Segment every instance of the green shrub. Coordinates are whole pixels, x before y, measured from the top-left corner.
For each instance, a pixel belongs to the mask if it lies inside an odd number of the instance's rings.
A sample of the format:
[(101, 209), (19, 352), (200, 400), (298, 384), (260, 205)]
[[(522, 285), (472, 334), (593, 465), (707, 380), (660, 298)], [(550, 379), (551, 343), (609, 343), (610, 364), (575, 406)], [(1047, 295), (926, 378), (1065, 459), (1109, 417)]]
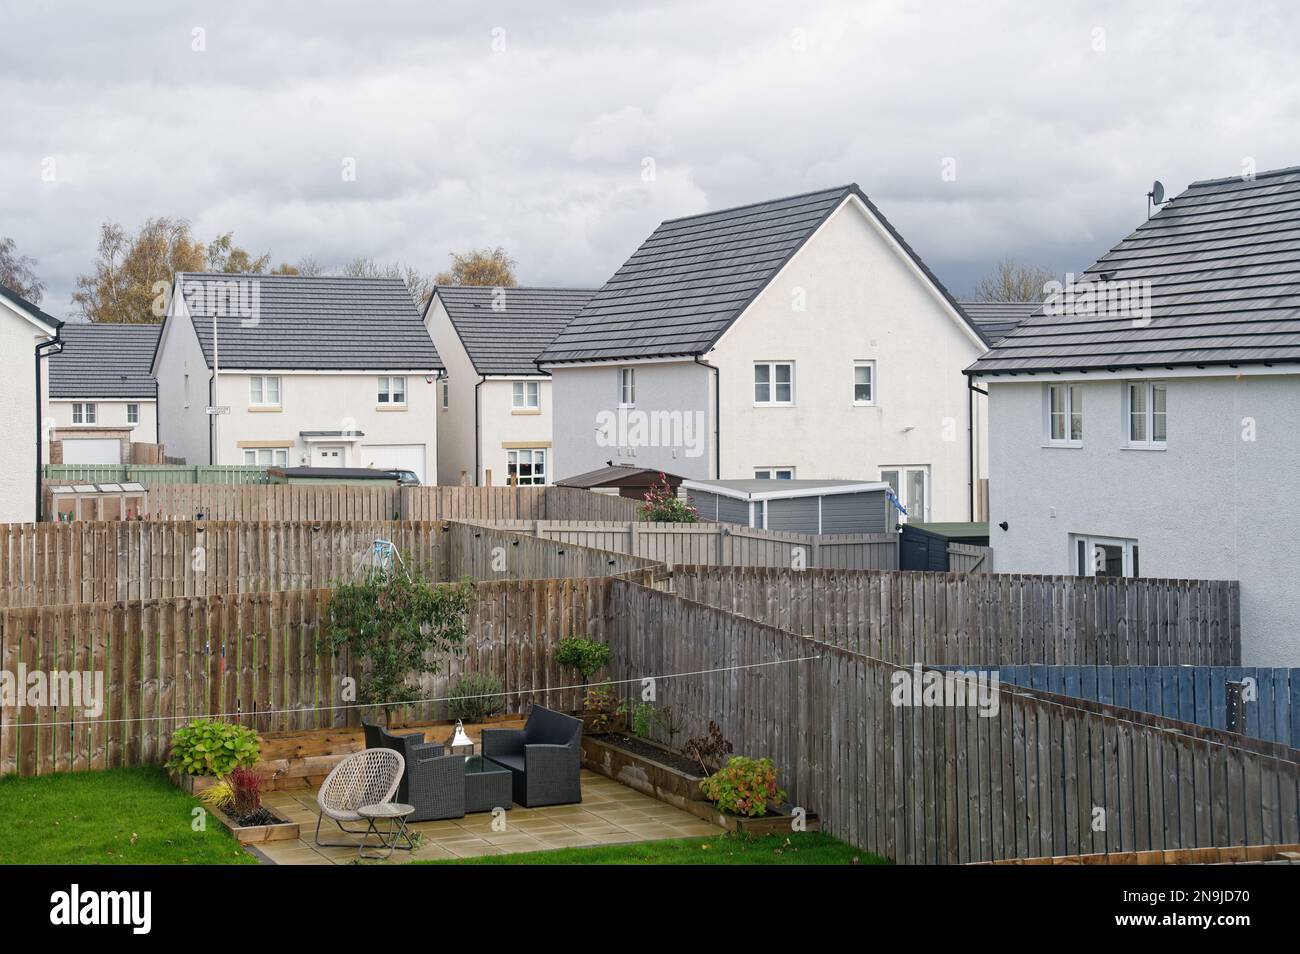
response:
[(450, 717), (468, 722), (480, 722), (505, 710), (505, 698), (502, 693), (503, 687), (500, 679), (492, 675), (471, 673), (462, 676), (450, 690), (448, 707)]
[(642, 520), (657, 522), (692, 523), (699, 521), (698, 509), (687, 499), (680, 498), (670, 484), (665, 474), (661, 473), (659, 480), (654, 483), (644, 496), (644, 501), (639, 508)]
[(776, 786), (776, 771), (770, 758), (756, 759), (740, 756), (732, 756), (724, 767), (701, 782), (701, 789), (705, 796), (722, 810), (738, 815), (757, 817), (765, 814), (768, 801), (778, 805), (784, 801), (786, 793)]
[(649, 737), (658, 721), (658, 710), (653, 704), (646, 702), (640, 702), (632, 709), (631, 726), (634, 734), (643, 738)]
[(172, 736), (171, 757), (166, 764), (167, 768), (185, 775), (225, 777), (237, 766), (250, 767), (259, 762), (260, 746), (255, 730), (236, 724), (202, 719), (198, 719), (179, 729)]
[(608, 645), (582, 636), (573, 635), (562, 639), (557, 647), (556, 660), (558, 664), (572, 669), (580, 675), (584, 685), (609, 662), (611, 652)]

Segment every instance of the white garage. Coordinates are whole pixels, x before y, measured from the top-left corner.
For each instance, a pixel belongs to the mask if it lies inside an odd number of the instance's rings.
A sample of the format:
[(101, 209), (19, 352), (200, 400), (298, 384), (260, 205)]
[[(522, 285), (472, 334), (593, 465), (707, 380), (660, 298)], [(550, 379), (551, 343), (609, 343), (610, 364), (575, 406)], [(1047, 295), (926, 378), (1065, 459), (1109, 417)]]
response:
[(404, 469), (413, 471), (419, 478), (422, 484), (426, 482), (426, 445), (404, 444), (390, 444), (386, 445), (361, 445), (358, 466), (380, 469)]
[(89, 438), (70, 438), (62, 440), (63, 464), (121, 464), (121, 441), (117, 439)]

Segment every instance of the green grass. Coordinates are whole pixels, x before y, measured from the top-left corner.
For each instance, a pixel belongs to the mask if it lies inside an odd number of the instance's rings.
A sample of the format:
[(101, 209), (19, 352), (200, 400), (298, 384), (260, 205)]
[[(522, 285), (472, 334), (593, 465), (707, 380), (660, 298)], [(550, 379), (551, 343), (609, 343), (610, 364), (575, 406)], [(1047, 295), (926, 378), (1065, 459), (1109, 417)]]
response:
[(757, 837), (721, 834), (717, 836), (657, 841), (640, 843), (519, 853), (446, 861), (416, 862), (427, 864), (517, 865), (813, 865), (890, 864), (888, 860), (859, 850), (824, 833), (792, 833)]
[(219, 822), (208, 816), (205, 831), (192, 831), (192, 810), (200, 803), (176, 788), (160, 768), (146, 767), (23, 778), (9, 776), (0, 780), (0, 864), (257, 864), (256, 859), (244, 852)]

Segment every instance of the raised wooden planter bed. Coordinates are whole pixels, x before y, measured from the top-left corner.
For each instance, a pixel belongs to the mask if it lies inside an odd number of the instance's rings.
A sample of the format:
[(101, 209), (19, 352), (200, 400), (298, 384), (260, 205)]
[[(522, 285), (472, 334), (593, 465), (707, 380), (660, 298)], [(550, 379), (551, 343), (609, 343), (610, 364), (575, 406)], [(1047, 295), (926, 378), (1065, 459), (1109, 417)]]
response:
[[(778, 834), (791, 832), (793, 815), (790, 806), (769, 807), (766, 815), (758, 817), (737, 816), (720, 810), (711, 802), (695, 802), (682, 807), (696, 816), (725, 828), (729, 831), (757, 835)], [(808, 812), (805, 817), (805, 831), (820, 831), (820, 821), (816, 813)]]
[[(584, 735), (582, 739), (583, 766), (589, 769), (679, 808), (685, 808), (692, 804), (707, 805), (700, 790), (700, 777), (692, 776), (661, 762), (628, 750), (598, 737)], [(662, 746), (642, 740), (643, 744), (666, 751)]]
[(219, 809), (209, 808), (209, 812), (225, 826), (236, 840), (242, 844), (257, 844), (287, 840), (298, 840), (301, 826), (297, 823), (280, 820), (273, 824), (253, 826), (239, 826), (235, 820)]

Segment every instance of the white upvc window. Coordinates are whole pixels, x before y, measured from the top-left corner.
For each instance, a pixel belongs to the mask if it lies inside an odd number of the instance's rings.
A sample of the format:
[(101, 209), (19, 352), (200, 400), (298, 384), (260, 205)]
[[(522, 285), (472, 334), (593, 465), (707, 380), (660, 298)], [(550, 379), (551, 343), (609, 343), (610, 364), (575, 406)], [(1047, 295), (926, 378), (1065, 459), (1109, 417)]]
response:
[(518, 485), (542, 485), (546, 483), (546, 448), (526, 448), (508, 451), (508, 476)]
[(447, 410), (449, 407), (449, 379), (445, 378), (441, 381), (441, 406), (443, 410)]
[(252, 448), (244, 450), (244, 464), (255, 466), (287, 466), (288, 462), (289, 448)]
[(929, 520), (930, 506), (930, 492), (929, 469), (928, 465), (913, 465), (911, 466), (891, 466), (880, 469), (880, 479), (890, 485), (896, 497), (907, 513), (899, 515), (899, 522), (923, 522)]
[(629, 408), (635, 406), (635, 368), (620, 368), (618, 374), (619, 406)]
[(794, 362), (756, 362), (754, 366), (754, 404), (762, 406), (788, 406), (794, 404)]
[(768, 467), (766, 468), (756, 468), (754, 474), (756, 479), (785, 480), (790, 480), (794, 479), (795, 467)]
[(512, 387), (512, 410), (540, 410), (540, 381), (515, 381)]
[(72, 407), (72, 420), (74, 424), (95, 424), (97, 421), (97, 405), (94, 403), (74, 403)]
[(1140, 576), (1138, 540), (1133, 539), (1079, 535), (1070, 535), (1071, 559), (1075, 574), (1079, 576), (1110, 577), (1126, 577), (1135, 578)]
[(1125, 391), (1127, 442), (1130, 447), (1164, 448), (1167, 440), (1166, 385), (1162, 383), (1146, 382), (1129, 382)]
[(139, 424), (139, 415), (140, 405), (137, 403), (128, 403), (126, 406), (126, 415), (128, 424)]
[(1079, 384), (1062, 384), (1046, 384), (1044, 395), (1044, 416), (1045, 440), (1050, 445), (1075, 447), (1081, 446), (1083, 438), (1083, 386)]
[(406, 391), (406, 378), (402, 376), (380, 376), (377, 380), (377, 403), (381, 405), (403, 405), (407, 404)]
[(853, 400), (854, 406), (870, 406), (876, 404), (876, 362), (872, 360), (860, 360), (854, 362), (854, 379)]
[(250, 390), (249, 402), (251, 406), (270, 407), (276, 407), (281, 406), (281, 380), (279, 376), (251, 376), (249, 380)]

